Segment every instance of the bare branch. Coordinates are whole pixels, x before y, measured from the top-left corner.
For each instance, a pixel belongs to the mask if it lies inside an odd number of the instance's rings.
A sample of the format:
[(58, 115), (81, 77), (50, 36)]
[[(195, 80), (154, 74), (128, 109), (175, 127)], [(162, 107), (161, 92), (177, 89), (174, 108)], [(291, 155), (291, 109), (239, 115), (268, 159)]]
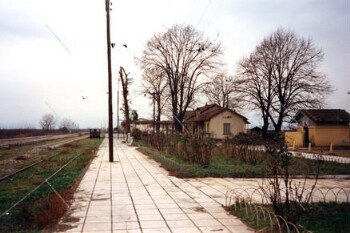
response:
[(215, 73), (219, 65), (221, 65), (221, 54), (222, 56), (221, 45), (218, 43), (214, 44), (207, 39), (203, 39), (203, 35), (190, 26), (183, 26), (175, 25), (169, 29), (164, 33), (160, 33), (153, 36), (147, 43), (142, 56), (139, 60), (139, 64), (145, 73), (152, 73), (152, 70), (166, 78), (166, 88), (172, 108), (172, 113), (177, 130), (181, 131), (181, 125), (175, 119), (182, 121), (186, 111), (194, 100), (195, 96), (202, 88), (202, 84), (206, 82), (208, 77)]
[(259, 44), (256, 49), (249, 57), (242, 60), (239, 64), (239, 69), (237, 81), (240, 87), (241, 97), (246, 102), (253, 108), (261, 110), (264, 122), (264, 126), (270, 122), (273, 124), (276, 132), (280, 131), (283, 123), (287, 121), (301, 108), (311, 108), (320, 107), (323, 103), (324, 96), (332, 92), (332, 88), (323, 74), (317, 71), (317, 67), (322, 60), (324, 56), (321, 49), (316, 49), (311, 40), (307, 40), (298, 37), (295, 33), (282, 29), (278, 29)]

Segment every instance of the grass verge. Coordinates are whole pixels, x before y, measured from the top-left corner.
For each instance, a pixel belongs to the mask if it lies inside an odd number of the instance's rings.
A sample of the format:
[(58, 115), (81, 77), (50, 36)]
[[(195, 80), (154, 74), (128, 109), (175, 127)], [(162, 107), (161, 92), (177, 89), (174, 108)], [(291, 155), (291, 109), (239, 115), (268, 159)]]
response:
[(350, 203), (312, 203), (307, 214), (304, 215), (300, 221), (301, 225), (315, 233), (331, 233), (335, 232), (340, 233), (350, 233)]
[[(48, 160), (3, 181), (0, 185), (0, 215), (45, 181), (49, 177), (66, 164), (71, 161), (65, 168), (54, 176), (49, 181), (52, 186), (68, 203), (74, 192), (78, 179), (93, 159), (103, 139), (96, 140), (84, 139), (52, 150), (48, 156), (56, 155)], [(62, 200), (56, 195), (51, 187), (46, 183), (43, 184), (13, 209), (0, 218), (0, 232), (36, 232), (43, 228), (56, 223), (66, 210), (66, 207)]]
[[(304, 228), (314, 233), (346, 233), (350, 232), (350, 203), (335, 203), (311, 203), (307, 212), (304, 213), (297, 225), (300, 226), (299, 231), (304, 233)], [(238, 217), (246, 224), (258, 232), (281, 232), (274, 218), (269, 218), (266, 214), (251, 212), (253, 210), (259, 209), (258, 205), (256, 205), (258, 208), (252, 208), (244, 204), (241, 205), (231, 206), (227, 208), (229, 212)], [(272, 210), (271, 206), (262, 206), (262, 207), (271, 211)], [(282, 232), (287, 232), (287, 230), (283, 228)]]
[[(198, 164), (188, 162), (183, 160), (178, 157), (163, 151), (152, 148), (144, 144), (138, 147), (139, 151), (147, 155), (157, 161), (161, 163), (163, 167), (169, 171), (171, 175), (183, 178), (204, 177), (225, 177), (248, 178), (256, 178), (270, 175), (265, 171), (266, 164), (264, 161), (259, 163), (253, 164), (239, 160), (230, 158), (229, 156), (213, 155), (210, 165), (206, 167), (204, 167)], [(317, 161), (294, 157), (291, 158), (290, 175), (298, 176), (301, 175), (315, 175), (317, 171)], [(339, 163), (322, 161), (320, 175), (345, 175), (350, 174), (350, 164), (341, 164)]]

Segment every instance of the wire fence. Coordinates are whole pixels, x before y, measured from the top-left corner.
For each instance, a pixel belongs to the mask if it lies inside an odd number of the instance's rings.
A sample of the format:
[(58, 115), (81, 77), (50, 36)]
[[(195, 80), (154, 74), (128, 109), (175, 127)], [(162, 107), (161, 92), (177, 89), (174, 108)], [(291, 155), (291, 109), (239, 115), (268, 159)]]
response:
[[(235, 212), (240, 214), (242, 218), (247, 219), (254, 225), (259, 228), (258, 232), (274, 232), (283, 233), (285, 232), (290, 233), (294, 232), (301, 233), (312, 233), (311, 231), (307, 230), (302, 226), (289, 222), (281, 216), (276, 214), (265, 207), (266, 204), (270, 204), (269, 198), (263, 193), (259, 187), (254, 187), (250, 188), (238, 188), (232, 189), (226, 192), (225, 201), (225, 205), (228, 209), (232, 208)], [(311, 202), (314, 203), (318, 202), (329, 203), (349, 203), (350, 193), (350, 188), (336, 188), (320, 187), (313, 190), (310, 188), (305, 189), (304, 195), (311, 195)]]
[[(350, 188), (337, 188), (331, 187), (333, 188), (323, 187), (315, 188), (313, 191), (311, 187), (309, 188), (304, 188), (304, 195), (307, 196), (311, 195), (311, 202), (324, 202), (349, 203), (350, 199)], [(246, 202), (248, 199), (250, 203), (270, 204), (269, 199), (264, 192), (263, 193), (259, 187), (252, 187), (250, 188), (238, 188), (232, 189), (226, 192), (225, 203), (226, 206), (232, 205), (232, 202), (235, 202), (238, 197), (239, 200), (243, 198)], [(285, 188), (281, 188), (280, 190), (282, 194), (285, 190)]]
[(236, 213), (239, 212), (241, 217), (245, 219), (250, 221), (250, 224), (260, 229), (255, 232), (260, 232), (269, 233), (267, 232), (276, 233), (295, 233), (293, 232), (300, 233), (312, 233), (312, 231), (306, 230), (303, 226), (299, 225), (289, 222), (281, 216), (276, 214), (264, 207), (259, 205), (241, 200), (242, 201), (236, 202), (233, 206), (233, 208)]

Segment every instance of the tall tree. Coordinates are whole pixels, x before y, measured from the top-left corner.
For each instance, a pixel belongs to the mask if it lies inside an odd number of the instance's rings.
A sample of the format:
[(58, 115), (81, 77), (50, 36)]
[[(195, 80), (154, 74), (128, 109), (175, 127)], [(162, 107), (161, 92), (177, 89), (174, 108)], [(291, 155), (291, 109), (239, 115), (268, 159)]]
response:
[(59, 127), (61, 128), (65, 128), (69, 130), (74, 130), (79, 129), (79, 125), (75, 122), (72, 120), (68, 118), (65, 118), (61, 120), (60, 125)]
[(227, 76), (227, 74), (223, 73), (219, 73), (218, 75), (214, 76), (210, 82), (204, 87), (204, 94), (211, 103), (215, 103), (221, 107), (233, 109), (238, 107), (238, 100), (235, 95), (236, 93), (236, 86), (231, 77)]
[(125, 133), (129, 133), (130, 131), (130, 116), (129, 105), (130, 101), (128, 95), (129, 97), (129, 86), (132, 82), (133, 81), (129, 76), (130, 73), (126, 73), (125, 69), (122, 67), (120, 67), (119, 74), (122, 86), (123, 104), (123, 110), (125, 118)]
[[(158, 68), (152, 68), (144, 70), (142, 77), (143, 81), (142, 83), (143, 91), (142, 89), (142, 94), (151, 98), (153, 102), (154, 108), (156, 107), (155, 113), (155, 121), (158, 122), (161, 120), (161, 116), (164, 108), (167, 103), (167, 101), (169, 97), (167, 89), (168, 85), (167, 86), (167, 81), (165, 73), (160, 69)], [(160, 126), (159, 124), (156, 124), (156, 131), (159, 132)]]
[(153, 36), (147, 43), (146, 47), (140, 60), (139, 60), (141, 67), (144, 71), (152, 69), (160, 69), (165, 75), (167, 82), (169, 92), (173, 118), (176, 130), (181, 132), (182, 126), (182, 122), (186, 111), (194, 99), (196, 94), (200, 91), (206, 81), (206, 77), (214, 73), (219, 65), (221, 65), (221, 57), (222, 53), (220, 43), (214, 43), (209, 41), (209, 39), (204, 39), (202, 34), (190, 26), (183, 26), (175, 25), (169, 29), (164, 33), (159, 33)]
[(45, 130), (50, 130), (54, 129), (57, 122), (56, 117), (55, 119), (54, 115), (50, 114), (46, 114), (44, 115), (43, 115), (39, 123), (40, 123), (42, 129)]
[(258, 109), (261, 113), (263, 122), (262, 133), (264, 137), (267, 135), (267, 131), (269, 127), (269, 116), (274, 97), (274, 94), (272, 86), (272, 77), (273, 67), (272, 63), (266, 62), (275, 58), (268, 59), (269, 55), (260, 50), (260, 47), (257, 47), (256, 51), (247, 58), (241, 60), (238, 65), (238, 75), (235, 80), (238, 96), (241, 102), (247, 104), (248, 108), (253, 109)]
[(263, 115), (264, 125), (266, 120), (266, 115), (274, 127), (276, 132), (280, 132), (283, 122), (287, 121), (295, 114), (298, 109), (319, 107), (323, 104), (324, 96), (332, 91), (332, 89), (326, 78), (317, 68), (324, 56), (321, 49), (316, 48), (310, 39), (307, 40), (299, 37), (293, 32), (282, 29), (278, 29), (259, 44), (256, 49), (249, 57), (242, 60), (239, 64), (239, 75), (238, 81), (242, 95), (247, 102), (260, 109)]
[(280, 131), (284, 120), (289, 118), (296, 113), (297, 110), (303, 108), (315, 108), (323, 105), (324, 101), (324, 96), (333, 90), (326, 79), (325, 75), (318, 71), (317, 67), (323, 59), (324, 55), (321, 49), (316, 48), (311, 40), (307, 40), (303, 38), (299, 38), (295, 33), (281, 29), (279, 29), (264, 41), (262, 45), (269, 51), (271, 47), (276, 54), (273, 77), (274, 91), (276, 94), (276, 103), (272, 106), (273, 110), (270, 116), (271, 121), (276, 131)]

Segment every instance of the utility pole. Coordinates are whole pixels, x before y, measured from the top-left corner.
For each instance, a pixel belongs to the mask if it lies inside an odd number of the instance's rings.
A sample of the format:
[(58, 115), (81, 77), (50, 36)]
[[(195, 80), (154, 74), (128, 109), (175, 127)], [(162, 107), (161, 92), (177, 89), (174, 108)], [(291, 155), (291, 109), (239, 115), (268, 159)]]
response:
[[(350, 124), (348, 125), (349, 129), (349, 137), (348, 148), (350, 151)], [(350, 95), (350, 91), (348, 91), (347, 94)], [(350, 115), (349, 117), (349, 123), (350, 121)]]
[(109, 147), (109, 162), (113, 162), (114, 161), (113, 154), (113, 117), (112, 96), (112, 79), (111, 58), (111, 53), (110, 32), (110, 0), (106, 0), (105, 3), (106, 7), (106, 11), (107, 31), (107, 48), (108, 68), (108, 127)]
[(119, 139), (119, 129), (120, 131), (119, 126), (119, 85), (120, 79), (118, 76), (118, 80), (117, 95), (117, 126), (118, 131), (117, 133)]

